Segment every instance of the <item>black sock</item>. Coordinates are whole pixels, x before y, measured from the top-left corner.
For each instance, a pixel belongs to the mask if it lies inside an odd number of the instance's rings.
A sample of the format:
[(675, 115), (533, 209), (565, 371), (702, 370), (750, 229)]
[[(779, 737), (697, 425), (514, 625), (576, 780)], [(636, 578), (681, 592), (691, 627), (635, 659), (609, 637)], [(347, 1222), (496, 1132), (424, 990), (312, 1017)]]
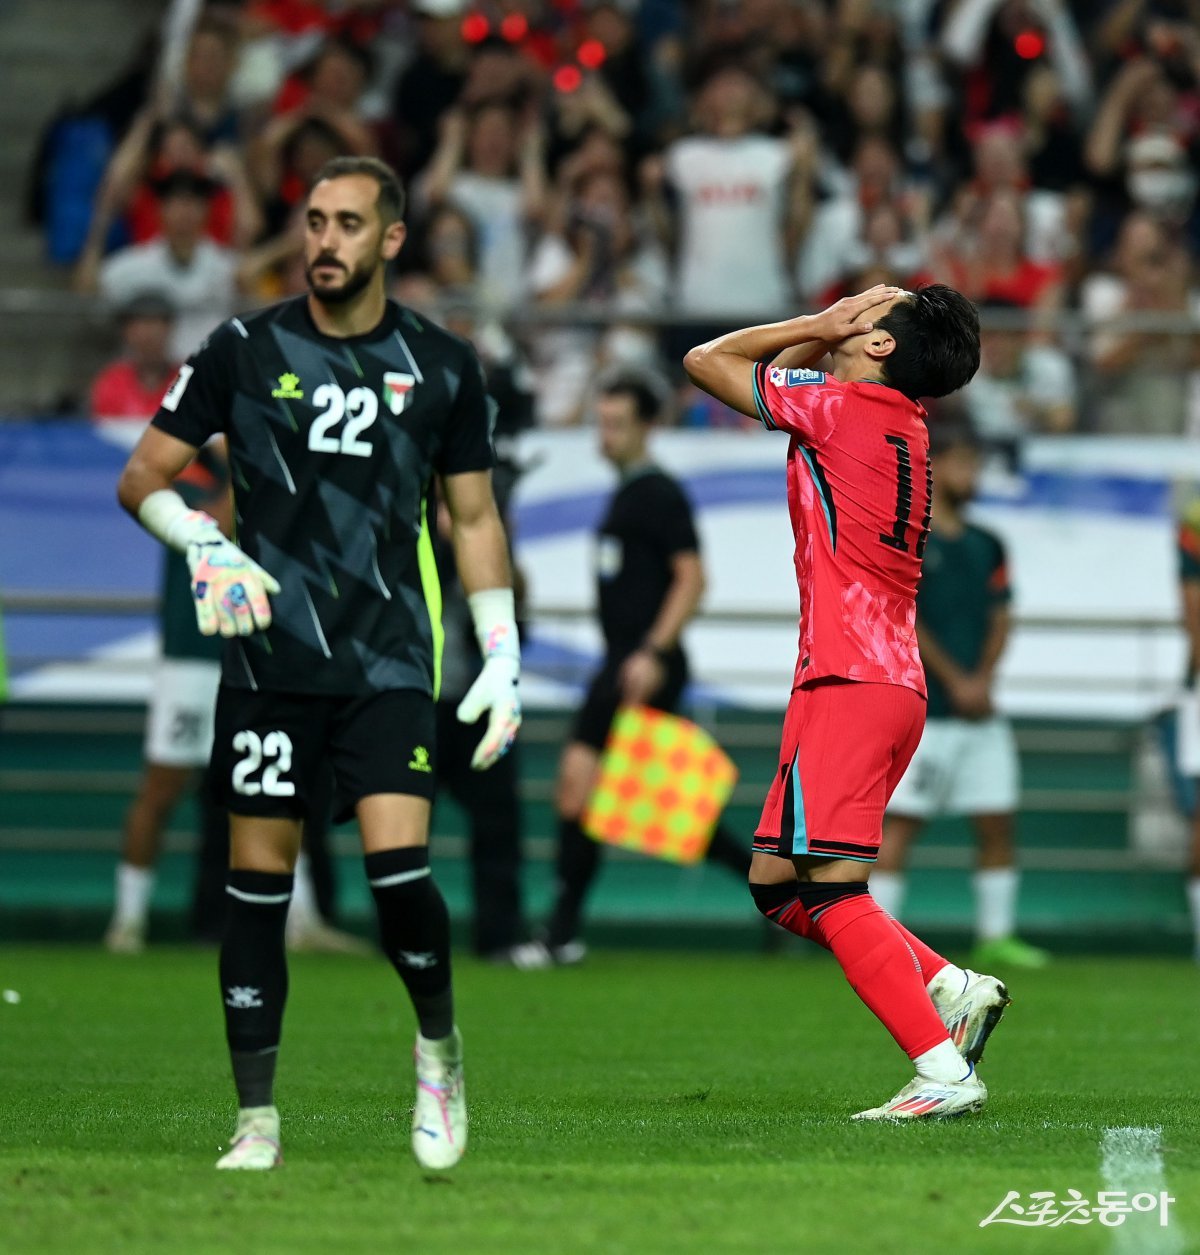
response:
[(746, 842), (738, 839), (727, 825), (722, 823), (717, 826), (705, 856), (706, 860), (720, 865), (735, 873), (740, 879), (746, 879), (749, 873), (751, 862), (751, 854)]
[(584, 900), (599, 868), (601, 853), (600, 845), (585, 834), (577, 820), (560, 818), (558, 825), (558, 847), (556, 861), (556, 901), (547, 927), (547, 942), (553, 946), (561, 946), (579, 937)]
[(367, 854), (364, 861), (367, 876), (376, 905), (383, 948), (405, 985), (417, 1016), (421, 1035), (429, 1039), (447, 1038), (454, 1029), (449, 920), (446, 904), (431, 875), (427, 847), (407, 847)]
[(293, 881), (291, 874), (230, 870), (226, 887), (228, 902), (226, 924), (220, 952), (219, 970), (227, 1036), (240, 1107), (270, 1106), (273, 1102), (273, 1081), (288, 986), (284, 934)]

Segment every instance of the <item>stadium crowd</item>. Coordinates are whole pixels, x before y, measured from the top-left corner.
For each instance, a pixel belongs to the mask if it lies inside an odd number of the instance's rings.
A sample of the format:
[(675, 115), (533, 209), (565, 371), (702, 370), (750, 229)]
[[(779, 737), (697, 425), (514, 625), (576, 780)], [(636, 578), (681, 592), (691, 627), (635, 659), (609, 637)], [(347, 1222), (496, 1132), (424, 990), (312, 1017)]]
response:
[(983, 439), (1005, 445), (1043, 431), (1200, 433), (1200, 292), (1193, 281), (1200, 238), (1196, 164), (1200, 141), (1200, 0), (483, 0), (175, 0), (152, 50), (91, 105), (115, 139), (74, 268), (79, 291), (99, 294), (130, 323), (152, 292), (173, 304), (169, 357), (184, 357), (222, 316), (302, 289), (298, 209), (311, 174), (336, 153), (379, 154), (397, 166), (409, 187), (409, 237), (392, 282), (395, 296), (466, 331), (515, 396), (514, 421), (563, 426), (583, 421), (606, 371), (641, 372), (683, 426), (713, 427), (746, 421), (685, 384), (678, 363), (687, 346), (730, 325), (814, 307), (877, 282), (948, 281), (977, 300), (987, 328), (982, 372), (958, 401)]

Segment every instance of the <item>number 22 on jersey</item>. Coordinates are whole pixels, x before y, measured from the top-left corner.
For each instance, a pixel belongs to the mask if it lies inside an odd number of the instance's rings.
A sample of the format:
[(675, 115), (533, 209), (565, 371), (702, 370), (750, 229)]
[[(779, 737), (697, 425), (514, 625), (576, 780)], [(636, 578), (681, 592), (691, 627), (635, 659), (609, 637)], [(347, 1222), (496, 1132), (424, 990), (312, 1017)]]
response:
[[(311, 451), (369, 458), (374, 450), (371, 441), (362, 437), (379, 417), (379, 396), (367, 387), (355, 387), (347, 393), (338, 384), (328, 383), (318, 386), (313, 395), (313, 404), (319, 411), (309, 430), (308, 446)], [(412, 398), (415, 381), (413, 376), (389, 371), (384, 377), (387, 404), (393, 414), (398, 415), (407, 409)]]
[[(309, 428), (308, 446), (311, 451), (323, 453), (339, 453), (352, 456), (369, 457), (373, 451), (372, 443), (360, 437), (377, 421), (379, 408), (378, 397), (372, 390), (358, 386), (347, 393), (335, 384), (326, 383), (319, 386), (313, 394), (313, 404), (319, 411)], [(340, 432), (330, 434), (340, 425)]]

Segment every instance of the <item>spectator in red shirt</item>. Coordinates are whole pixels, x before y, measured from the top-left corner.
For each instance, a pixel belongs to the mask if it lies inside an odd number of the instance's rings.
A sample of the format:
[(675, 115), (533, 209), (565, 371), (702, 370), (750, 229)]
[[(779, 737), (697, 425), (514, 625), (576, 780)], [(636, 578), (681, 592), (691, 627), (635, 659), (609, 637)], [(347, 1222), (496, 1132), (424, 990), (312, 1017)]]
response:
[(177, 364), (170, 357), (168, 348), (174, 321), (174, 311), (168, 300), (156, 293), (145, 293), (131, 298), (118, 313), (122, 354), (102, 370), (93, 382), (90, 400), (90, 414), (94, 420), (133, 420), (145, 423), (153, 416), (177, 369)]
[(1051, 327), (1054, 313), (1061, 309), (1063, 298), (1063, 268), (1057, 262), (1037, 262), (1028, 255), (1025, 242), (1027, 235), (1025, 209), (1022, 197), (1015, 190), (1003, 188), (995, 191), (977, 206), (971, 220), (935, 261), (935, 268), (963, 293), (976, 302), (1003, 301), (1020, 308), (1040, 312), (1039, 324), (1045, 331)]

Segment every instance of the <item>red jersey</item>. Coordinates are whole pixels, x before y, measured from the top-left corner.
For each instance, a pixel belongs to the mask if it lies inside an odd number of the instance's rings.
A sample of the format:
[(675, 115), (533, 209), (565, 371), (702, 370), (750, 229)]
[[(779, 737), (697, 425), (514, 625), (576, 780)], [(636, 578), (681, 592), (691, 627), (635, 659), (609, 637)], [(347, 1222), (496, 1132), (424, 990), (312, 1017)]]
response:
[(787, 476), (789, 510), (796, 543), (794, 559), (801, 605), (799, 650), (794, 685), (829, 677), (903, 685), (925, 695), (925, 679), (917, 643), (915, 597), (930, 520), (932, 482), (925, 409), (893, 388), (870, 382), (843, 383), (819, 371), (756, 365), (754, 378), (756, 406), (765, 427), (790, 433)]
[(119, 359), (102, 370), (93, 383), (90, 404), (92, 418), (97, 420), (112, 419), (136, 419), (147, 423), (158, 410), (163, 396), (177, 375), (177, 367), (171, 367), (165, 372), (160, 383), (154, 384), (148, 388), (143, 385), (132, 362), (125, 359)]

